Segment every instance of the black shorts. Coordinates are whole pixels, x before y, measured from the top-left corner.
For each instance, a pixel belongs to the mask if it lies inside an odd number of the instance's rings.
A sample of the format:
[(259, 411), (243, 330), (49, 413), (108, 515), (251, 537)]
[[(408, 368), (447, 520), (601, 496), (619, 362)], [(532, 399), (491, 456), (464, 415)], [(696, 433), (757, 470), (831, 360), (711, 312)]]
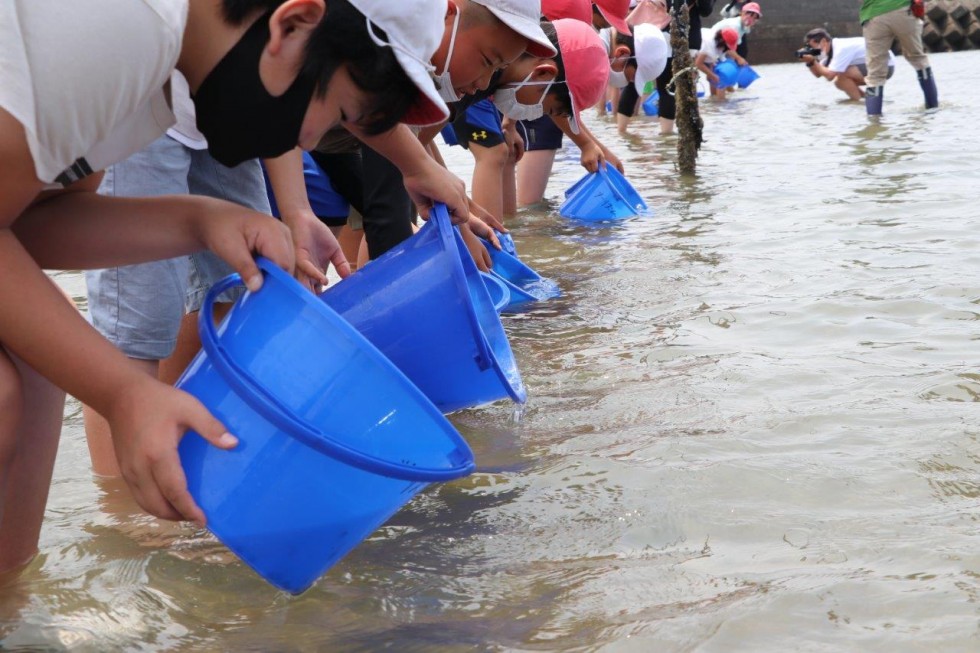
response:
[(543, 116), (532, 121), (518, 121), (518, 132), (524, 141), (526, 151), (545, 150), (557, 150), (561, 148), (563, 143), (563, 133), (549, 116)]

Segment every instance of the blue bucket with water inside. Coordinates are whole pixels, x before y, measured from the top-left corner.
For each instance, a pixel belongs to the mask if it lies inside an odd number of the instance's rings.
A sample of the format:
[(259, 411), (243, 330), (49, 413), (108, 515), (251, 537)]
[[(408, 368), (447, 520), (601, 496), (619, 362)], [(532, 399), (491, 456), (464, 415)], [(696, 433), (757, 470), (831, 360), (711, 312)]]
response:
[(559, 209), (562, 216), (588, 221), (616, 220), (634, 216), (648, 208), (644, 200), (615, 167), (607, 165), (600, 167), (596, 173), (588, 173), (573, 185), (566, 194), (566, 199)]
[(471, 450), (444, 416), (391, 362), (335, 312), (270, 261), (257, 260), (266, 278), (260, 291), (244, 293), (217, 328), (211, 319), (213, 303), (223, 291), (242, 283), (234, 274), (210, 288), (200, 312), (201, 350), (176, 385), (196, 397), (241, 441), (233, 451), (217, 450), (192, 430), (180, 441), (179, 452), (190, 493), (205, 512), (210, 530), (230, 549), (274, 586), (295, 594), (304, 591), (331, 566), (378, 527), (428, 484), (465, 476), (475, 469)]
[(738, 81), (739, 75), (738, 65), (732, 60), (727, 59), (718, 62), (714, 67), (714, 72), (719, 78), (719, 83), (716, 85), (720, 88), (728, 88), (736, 85)]
[(511, 303), (511, 294), (509, 289), (504, 280), (493, 274), (481, 271), (480, 275), (484, 282), (485, 286), (495, 310), (499, 314)]
[(522, 404), (526, 399), (526, 392), (506, 335), (482, 277), (457, 230), (451, 224), (445, 206), (438, 203), (432, 210), (430, 219), (418, 232), (346, 279), (329, 288), (319, 296), (384, 353), (444, 413), (491, 402), (508, 397)]
[(739, 66), (737, 82), (738, 86), (743, 89), (748, 88), (754, 81), (760, 77), (749, 64), (744, 66)]

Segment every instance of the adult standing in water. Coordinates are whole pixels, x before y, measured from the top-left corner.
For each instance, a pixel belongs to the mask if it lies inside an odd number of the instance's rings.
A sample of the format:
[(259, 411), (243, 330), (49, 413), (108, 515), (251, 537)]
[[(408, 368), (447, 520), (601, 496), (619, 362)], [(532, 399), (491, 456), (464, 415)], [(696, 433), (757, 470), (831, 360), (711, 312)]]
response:
[(898, 40), (904, 57), (915, 70), (925, 99), (926, 110), (938, 108), (938, 93), (934, 76), (922, 43), (922, 18), (925, 6), (920, 0), (884, 0), (863, 0), (859, 15), (865, 41), (868, 75), (865, 102), (867, 114), (871, 116), (881, 116), (882, 110), (884, 85), (888, 77), (888, 55), (893, 41)]

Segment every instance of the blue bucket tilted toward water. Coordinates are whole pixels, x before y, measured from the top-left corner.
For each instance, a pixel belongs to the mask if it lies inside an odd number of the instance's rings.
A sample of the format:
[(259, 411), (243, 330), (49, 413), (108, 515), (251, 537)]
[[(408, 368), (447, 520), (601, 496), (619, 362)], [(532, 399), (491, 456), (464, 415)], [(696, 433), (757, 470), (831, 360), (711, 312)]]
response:
[(504, 280), (490, 273), (480, 271), (480, 275), (484, 282), (485, 286), (495, 310), (499, 314), (511, 303), (511, 294), (509, 289)]
[(761, 76), (749, 65), (739, 66), (737, 82), (739, 87), (743, 89), (747, 88), (756, 80)]
[(559, 297), (561, 293), (557, 283), (550, 279), (543, 277), (537, 272), (518, 258), (503, 251), (497, 250), (487, 243), (487, 248), (492, 262), (491, 275), (505, 285), (509, 292), (509, 302), (503, 307), (502, 312), (508, 313), (521, 311), (529, 307), (532, 303), (552, 298)]
[(588, 173), (574, 184), (566, 194), (566, 198), (559, 211), (562, 216), (587, 221), (602, 221), (617, 220), (635, 216), (648, 208), (646, 203), (631, 185), (614, 166), (604, 165), (596, 173)]
[(452, 227), (445, 206), (437, 203), (428, 222), (415, 234), (346, 279), (327, 289), (320, 297), (376, 346), (445, 413), (491, 402), (508, 397), (522, 404), (526, 399), (526, 392), (505, 332), (480, 274), (457, 230)]
[(659, 91), (654, 91), (641, 105), (643, 111), (646, 116), (654, 117), (659, 115), (659, 108), (658, 104), (659, 100)]
[(737, 63), (732, 60), (726, 59), (715, 64), (714, 68), (714, 72), (719, 78), (719, 82), (716, 87), (723, 88), (727, 88), (737, 85), (739, 71)]
[(229, 548), (273, 585), (294, 594), (305, 590), (332, 565), (377, 528), (427, 484), (468, 475), (475, 468), (471, 450), (444, 416), (392, 363), (336, 313), (270, 261), (257, 260), (266, 278), (260, 291), (244, 293), (218, 328), (211, 321), (213, 303), (220, 293), (242, 282), (234, 274), (210, 288), (200, 313), (201, 350), (176, 385), (196, 397), (241, 441), (233, 451), (221, 451), (190, 430), (180, 443), (179, 452), (190, 492), (207, 516), (209, 529)]

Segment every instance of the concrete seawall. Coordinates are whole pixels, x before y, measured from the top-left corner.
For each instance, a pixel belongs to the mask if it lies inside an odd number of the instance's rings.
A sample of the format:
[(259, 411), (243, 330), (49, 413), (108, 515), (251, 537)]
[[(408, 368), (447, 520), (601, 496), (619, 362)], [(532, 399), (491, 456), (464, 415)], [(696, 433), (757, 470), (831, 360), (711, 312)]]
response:
[[(857, 0), (812, 0), (801, 2), (786, 0), (759, 0), (763, 13), (763, 18), (748, 36), (749, 60), (753, 63), (795, 62), (794, 51), (802, 46), (802, 37), (810, 28), (823, 27), (836, 37), (860, 36), (862, 32), (858, 19), (860, 4)], [(930, 51), (937, 52), (980, 48), (980, 0), (926, 0), (927, 15), (922, 38)], [(720, 20), (719, 12), (729, 0), (717, 0), (714, 14), (703, 21), (707, 27)]]

